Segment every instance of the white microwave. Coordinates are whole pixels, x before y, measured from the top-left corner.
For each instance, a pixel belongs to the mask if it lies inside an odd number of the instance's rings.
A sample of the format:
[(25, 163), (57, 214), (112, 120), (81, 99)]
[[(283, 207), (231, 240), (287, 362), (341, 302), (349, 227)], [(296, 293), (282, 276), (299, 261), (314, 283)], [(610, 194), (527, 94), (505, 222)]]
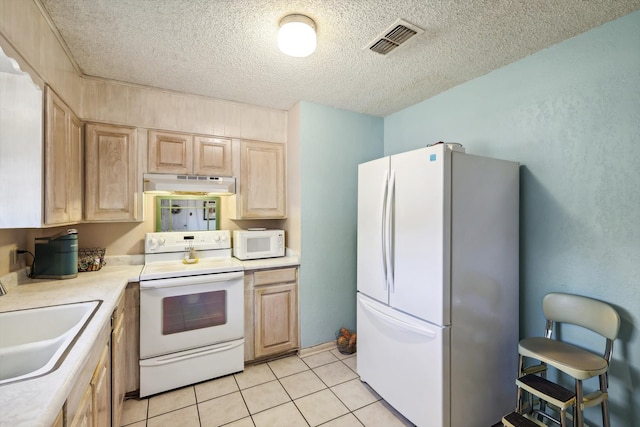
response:
[(247, 230), (233, 230), (233, 256), (239, 259), (244, 260), (278, 257), (284, 256), (285, 252), (284, 230), (251, 229)]

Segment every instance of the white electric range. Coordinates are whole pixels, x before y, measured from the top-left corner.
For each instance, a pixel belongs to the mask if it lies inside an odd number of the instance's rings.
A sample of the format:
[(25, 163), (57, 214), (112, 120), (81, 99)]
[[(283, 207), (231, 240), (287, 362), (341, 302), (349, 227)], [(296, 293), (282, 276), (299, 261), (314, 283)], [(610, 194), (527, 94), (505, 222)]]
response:
[(231, 257), (231, 243), (229, 230), (209, 231), (147, 233), (145, 239), (145, 263), (140, 278), (140, 398), (149, 395), (244, 370), (244, 276), (242, 264)]

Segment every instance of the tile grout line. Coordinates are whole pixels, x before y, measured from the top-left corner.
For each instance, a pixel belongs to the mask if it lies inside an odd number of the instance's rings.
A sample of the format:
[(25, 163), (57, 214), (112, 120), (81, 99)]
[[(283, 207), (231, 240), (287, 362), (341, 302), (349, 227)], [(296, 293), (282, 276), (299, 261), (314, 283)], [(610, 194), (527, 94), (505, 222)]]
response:
[[(282, 380), (273, 371), (273, 370), (269, 364), (269, 367), (272, 371), (278, 382), (285, 392), (296, 409), (308, 426), (312, 425), (302, 412), (298, 406), (295, 401), (280, 380)], [(305, 361), (301, 357), (297, 356), (307, 367), (312, 373), (317, 376)], [(287, 378), (305, 371), (301, 371), (287, 376), (283, 376), (282, 378)]]
[[(242, 392), (242, 390), (236, 376), (236, 374), (233, 374), (233, 378), (235, 383), (238, 388), (238, 392), (239, 392), (246, 409), (249, 417), (254, 427), (255, 427), (255, 423), (253, 419), (253, 417), (251, 413), (245, 398)], [(230, 393), (229, 393), (225, 395), (232, 394)], [(244, 372), (244, 368), (243, 371), (241, 372)], [(202, 427), (202, 423), (201, 426)]]
[[(286, 404), (291, 402), (307, 424), (311, 424), (306, 418), (287, 389), (282, 384), (281, 379), (287, 378), (304, 372), (308, 370), (324, 385), (324, 389), (309, 393), (298, 397), (300, 399), (314, 394), (324, 390), (329, 389), (333, 396), (346, 408), (348, 412), (337, 417), (323, 422), (323, 424), (333, 421), (348, 414), (352, 414), (361, 425), (361, 421), (339, 396), (335, 392), (332, 388), (359, 378), (356, 371), (351, 368), (345, 361), (356, 356), (341, 357), (337, 356), (332, 352), (328, 351), (335, 359), (318, 365), (313, 367), (302, 358), (298, 355), (295, 356), (303, 362), (307, 369), (278, 377), (276, 373), (269, 363), (265, 362), (269, 370), (287, 395), (289, 401), (274, 406), (255, 413), (251, 414), (246, 400), (236, 376), (237, 373), (232, 374), (238, 391), (247, 410), (248, 416), (255, 427), (253, 416), (266, 411)], [(339, 361), (352, 372), (356, 374), (356, 377), (335, 384), (331, 387), (313, 370)], [(211, 398), (199, 402), (195, 388), (195, 385), (191, 385), (194, 396), (197, 414), (198, 414), (198, 422), (202, 427), (202, 420), (200, 416), (199, 404), (235, 393), (235, 391)], [(146, 398), (147, 402), (146, 411), (146, 419), (135, 422), (143, 421), (148, 426), (150, 410), (150, 399)], [(188, 405), (182, 408), (178, 408), (155, 416), (156, 417), (174, 412), (179, 409), (187, 408), (192, 405)], [(263, 383), (250, 386), (243, 389), (246, 390), (271, 382), (268, 381)], [(380, 399), (379, 399), (355, 410), (358, 410), (379, 402)]]

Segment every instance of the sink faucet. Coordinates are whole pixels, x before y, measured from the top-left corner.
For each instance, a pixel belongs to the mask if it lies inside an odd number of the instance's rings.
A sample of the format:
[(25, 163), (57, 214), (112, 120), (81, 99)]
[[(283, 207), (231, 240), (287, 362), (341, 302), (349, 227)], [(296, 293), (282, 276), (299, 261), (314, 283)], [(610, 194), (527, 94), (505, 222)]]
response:
[(7, 292), (5, 288), (4, 287), (0, 281), (0, 296), (2, 296), (6, 294)]

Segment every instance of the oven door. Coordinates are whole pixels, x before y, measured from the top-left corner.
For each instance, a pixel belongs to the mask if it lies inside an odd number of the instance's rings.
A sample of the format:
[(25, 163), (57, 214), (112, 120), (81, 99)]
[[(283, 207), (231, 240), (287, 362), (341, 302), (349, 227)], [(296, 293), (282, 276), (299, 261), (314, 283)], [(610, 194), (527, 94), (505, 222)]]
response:
[(244, 272), (233, 272), (145, 281), (140, 281), (140, 358), (142, 359), (210, 345), (236, 339), (243, 338), (244, 326)]

